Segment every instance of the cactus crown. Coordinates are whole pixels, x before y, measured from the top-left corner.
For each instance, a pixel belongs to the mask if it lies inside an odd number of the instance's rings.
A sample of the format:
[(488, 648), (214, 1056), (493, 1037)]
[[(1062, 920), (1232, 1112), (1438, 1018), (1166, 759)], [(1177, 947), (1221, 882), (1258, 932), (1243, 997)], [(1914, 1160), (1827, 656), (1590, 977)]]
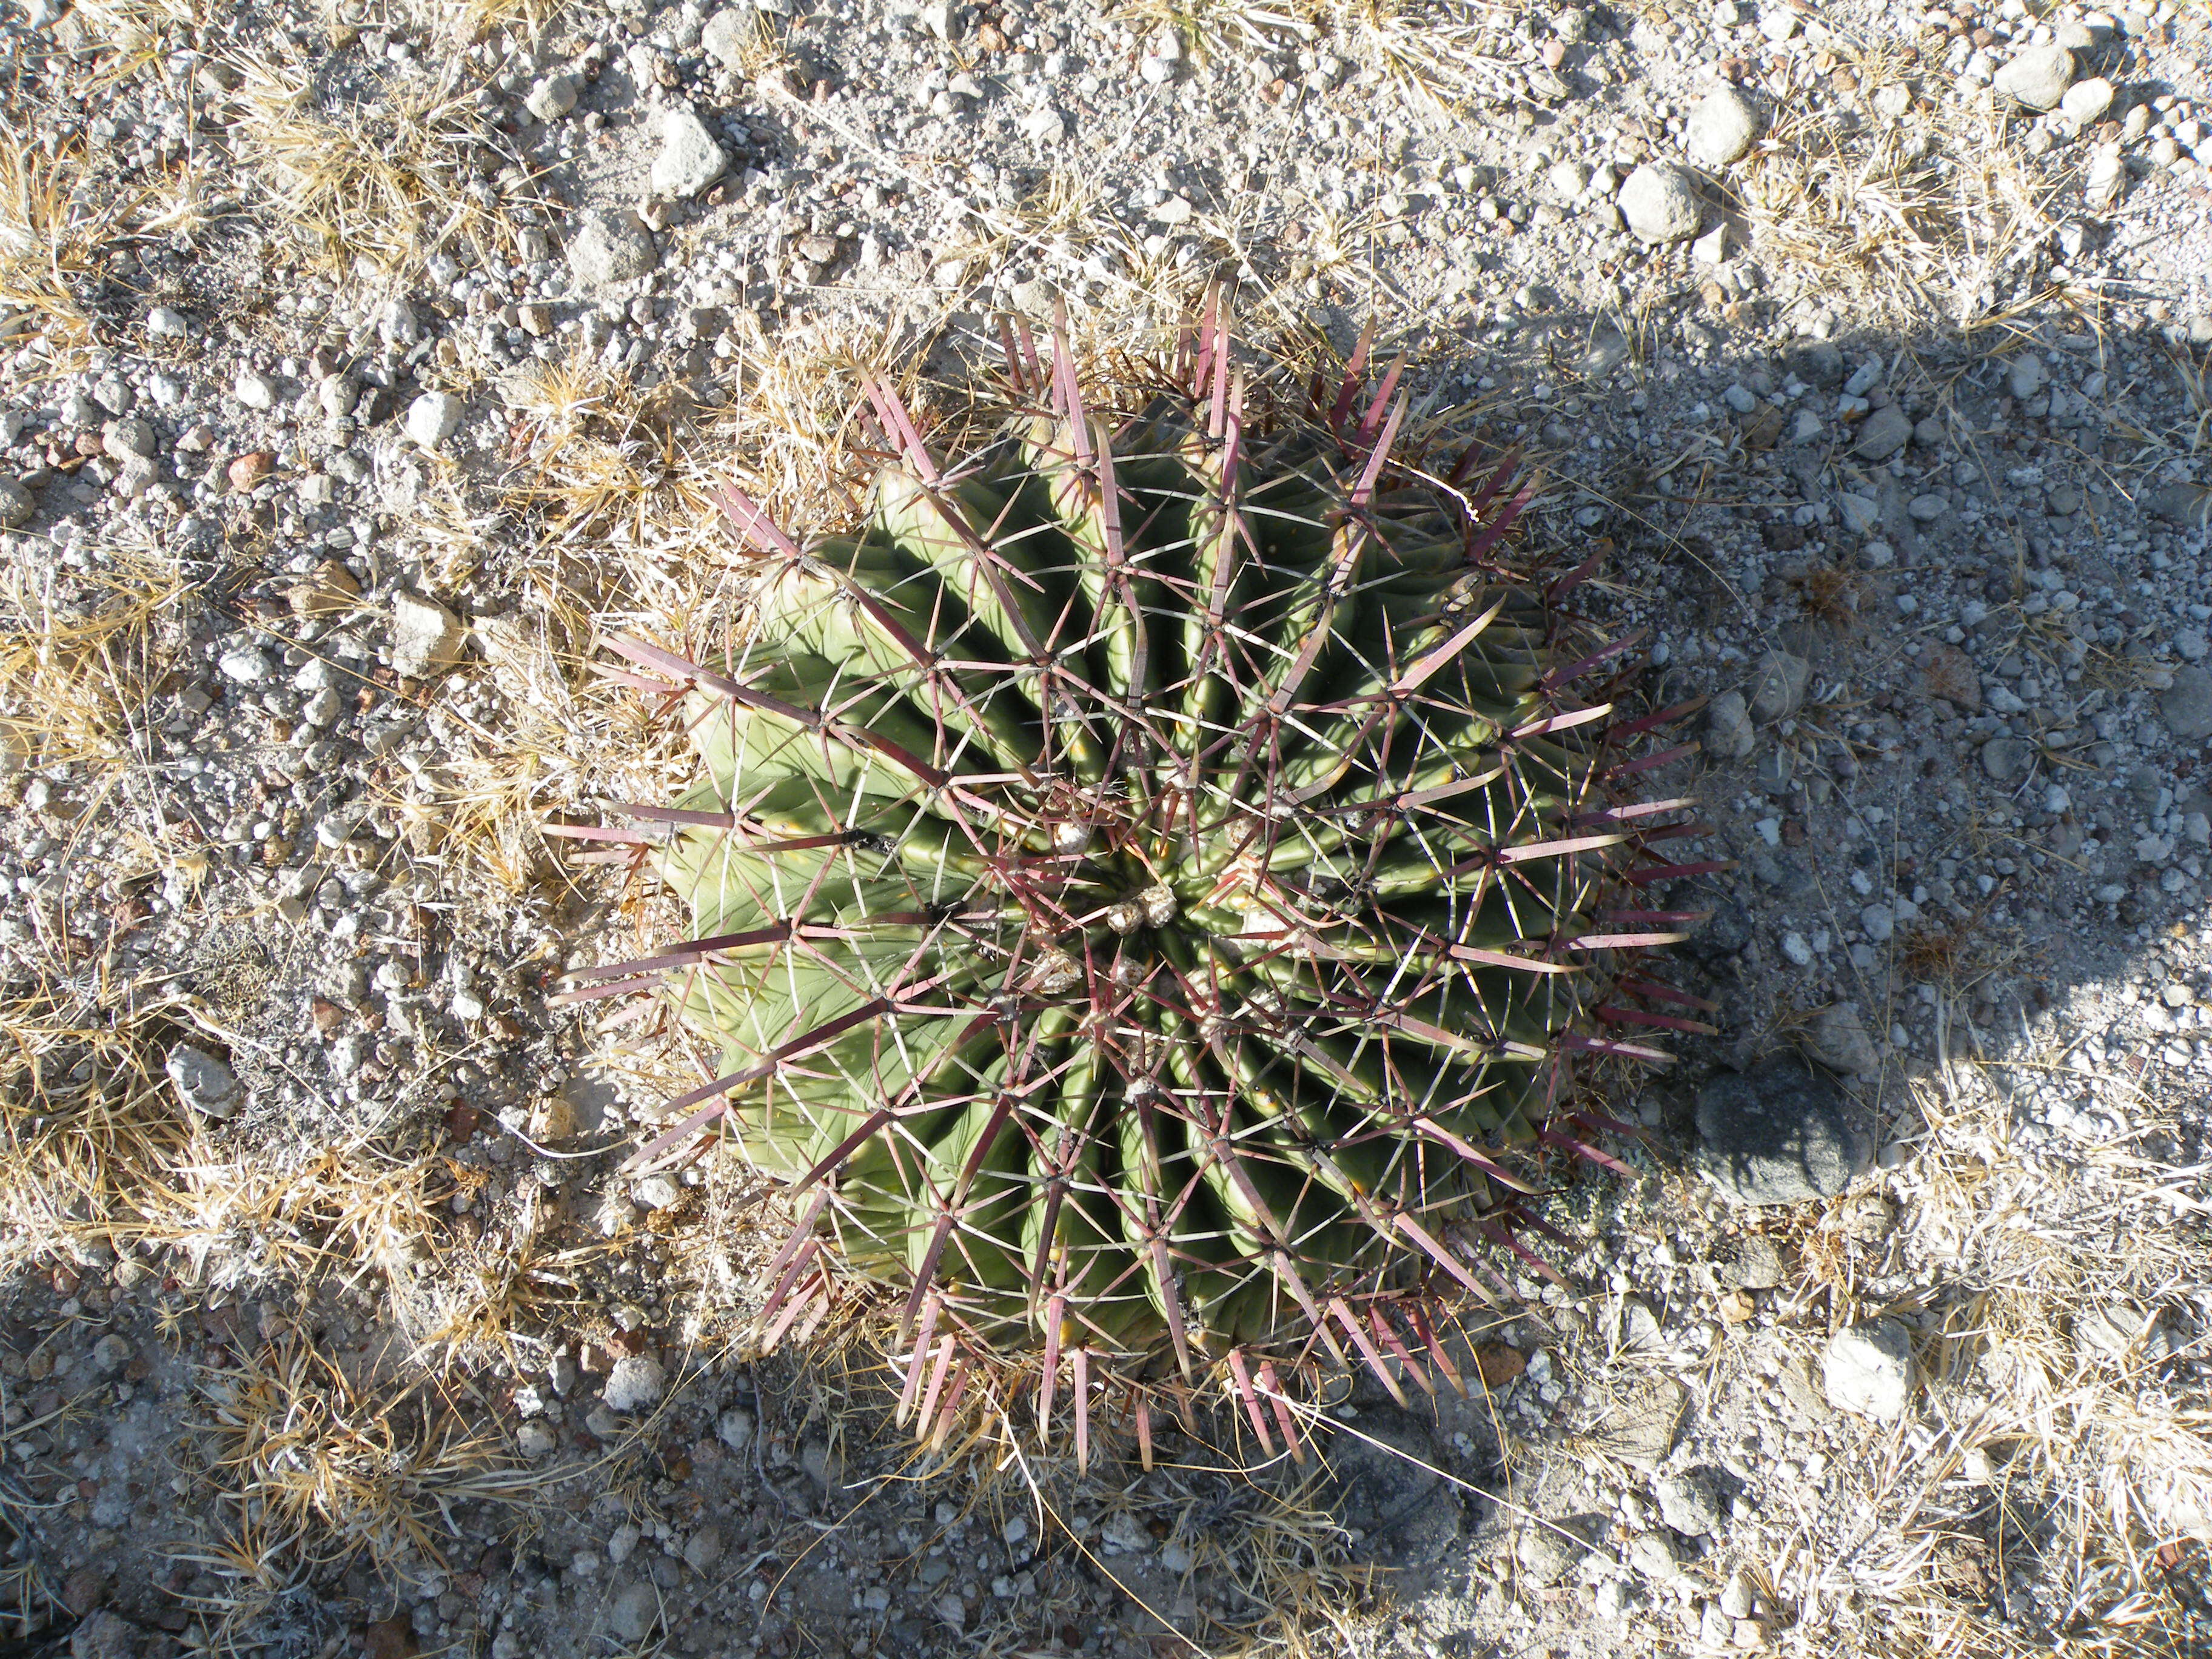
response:
[(1668, 1007), (1692, 1000), (1623, 965), (1693, 917), (1643, 908), (1640, 889), (1711, 866), (1668, 864), (1653, 849), (1687, 803), (1620, 804), (1621, 740), (1650, 726), (1571, 692), (1626, 647), (1562, 655), (1541, 596), (1505, 575), (1497, 549), (1522, 504), (1502, 465), (1480, 489), (1420, 476), (1395, 455), (1407, 408), (1389, 375), (1362, 410), (1360, 362), (1312, 417), (1258, 431), (1224, 324), (1212, 314), (1183, 340), (1172, 389), (1120, 422), (1091, 410), (1062, 343), (1041, 364), (1024, 334), (1009, 354), (1034, 415), (956, 467), (934, 458), (887, 386), (868, 393), (891, 450), (862, 534), (799, 549), (734, 490), (728, 511), (764, 557), (749, 641), (711, 665), (626, 639), (633, 683), (682, 702), (702, 769), (677, 809), (628, 809), (663, 829), (595, 833), (652, 843), (659, 872), (691, 904), (697, 937), (663, 956), (594, 971), (586, 997), (657, 984), (726, 1051), (723, 1073), (678, 1103), (692, 1113), (641, 1156), (654, 1157), (718, 1117), (746, 1159), (788, 1182), (804, 1218), (773, 1267), (770, 1340), (828, 1291), (836, 1257), (900, 1296), (906, 1410), (942, 1428), (981, 1355), (1037, 1353), (1042, 1421), (1067, 1367), (1079, 1444), (1097, 1383), (1230, 1378), (1264, 1441), (1271, 1421), (1296, 1444), (1276, 1369), (1326, 1358), (1370, 1364), (1395, 1393), (1391, 1359), (1450, 1364), (1431, 1317), (1440, 1291), (1485, 1291), (1492, 1246), (1518, 1252), (1526, 1183), (1510, 1149), (1540, 1141), (1601, 1159), (1572, 1107), (1578, 1060), (1665, 1056), (1624, 1035), (1639, 1026), (1703, 1029)]

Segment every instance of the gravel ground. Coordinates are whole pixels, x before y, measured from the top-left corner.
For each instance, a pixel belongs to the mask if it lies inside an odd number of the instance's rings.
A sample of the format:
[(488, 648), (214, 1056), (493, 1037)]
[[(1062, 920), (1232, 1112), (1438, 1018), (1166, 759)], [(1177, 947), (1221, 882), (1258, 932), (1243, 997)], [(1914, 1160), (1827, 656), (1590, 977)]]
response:
[[(0, 1599), (77, 1654), (767, 1654), (1230, 1651), (1250, 1642), (1385, 1654), (2152, 1652), (2204, 1642), (2212, 1518), (2212, 917), (2211, 650), (2211, 34), (2203, 7), (1465, 9), (1015, 6), (285, 8), (200, 17), (176, 0), (30, 0), (0, 25), (14, 68), (0, 143), (0, 782), (8, 1151)], [(1073, 1469), (986, 1442), (916, 1462), (860, 1345), (747, 1346), (772, 1194), (712, 1161), (630, 1185), (615, 1167), (685, 1063), (622, 1025), (548, 1009), (553, 977), (672, 921), (544, 843), (545, 817), (665, 793), (676, 757), (585, 672), (599, 623), (703, 631), (738, 602), (705, 487), (735, 475), (802, 532), (836, 520), (856, 367), (883, 366), (948, 419), (1002, 312), (1069, 315), (1094, 346), (1152, 343), (1213, 278), (1236, 285), (1247, 334), (1304, 362), (1346, 351), (1370, 319), (1416, 389), (1542, 464), (1535, 545), (1613, 550), (1583, 605), (1606, 628), (1644, 630), (1653, 698), (1711, 697), (1681, 775), (1740, 862), (1688, 957), (1723, 1028), (1616, 1103), (1644, 1134), (1553, 1203), (1565, 1279), (1468, 1325), (1472, 1401), (1360, 1384), (1331, 1408), (1326, 1473), (1265, 1461), (1228, 1418), (1163, 1431), (1159, 1470)]]

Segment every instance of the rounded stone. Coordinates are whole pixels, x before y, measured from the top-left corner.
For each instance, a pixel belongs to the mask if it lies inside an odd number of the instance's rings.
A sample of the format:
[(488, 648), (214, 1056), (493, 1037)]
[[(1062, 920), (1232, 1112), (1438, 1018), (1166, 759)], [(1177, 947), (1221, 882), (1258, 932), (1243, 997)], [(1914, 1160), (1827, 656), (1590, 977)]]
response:
[(2078, 126), (2087, 126), (2103, 119), (2114, 100), (2115, 90), (2112, 82), (2101, 76), (2094, 76), (2068, 87), (2058, 105), (2062, 112)]
[(615, 1361), (600, 1396), (609, 1410), (620, 1413), (632, 1413), (659, 1404), (665, 1389), (665, 1373), (660, 1361), (649, 1356), (628, 1356)]
[(632, 214), (591, 212), (580, 216), (565, 249), (571, 271), (580, 283), (594, 285), (631, 280), (653, 270), (659, 259), (651, 235)]
[(1911, 1395), (1913, 1363), (1911, 1339), (1902, 1325), (1886, 1318), (1837, 1332), (1822, 1354), (1822, 1380), (1828, 1403), (1837, 1409), (1887, 1422), (1903, 1415)]
[(1759, 127), (1759, 112), (1749, 99), (1735, 87), (1722, 87), (1706, 96), (1690, 115), (1684, 135), (1685, 151), (1691, 160), (1708, 167), (1723, 167), (1739, 160), (1750, 150)]
[(1695, 1160), (1699, 1173), (1733, 1200), (1749, 1206), (1788, 1204), (1838, 1194), (1872, 1164), (1875, 1149), (1873, 1128), (1863, 1109), (1825, 1073), (1796, 1054), (1768, 1060), (1747, 1073), (1717, 1074), (1698, 1091), (1695, 1115), (1699, 1140)]
[(1631, 230), (1643, 241), (1657, 244), (1678, 242), (1694, 236), (1699, 226), (1701, 210), (1696, 184), (1686, 170), (1662, 162), (1638, 167), (1622, 187), (1618, 205)]
[(2000, 97), (2021, 106), (2042, 112), (2058, 108), (2075, 76), (2075, 63), (2072, 51), (2056, 44), (2029, 48), (2015, 56), (1997, 71), (1991, 82), (1992, 90)]

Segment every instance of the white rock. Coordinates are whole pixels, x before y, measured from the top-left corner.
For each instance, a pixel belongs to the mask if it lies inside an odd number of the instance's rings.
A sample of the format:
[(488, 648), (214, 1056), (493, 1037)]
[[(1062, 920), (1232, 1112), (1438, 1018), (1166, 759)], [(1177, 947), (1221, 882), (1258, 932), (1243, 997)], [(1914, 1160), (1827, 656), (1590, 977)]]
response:
[(149, 422), (137, 417), (124, 417), (106, 422), (102, 433), (103, 447), (111, 455), (149, 459), (155, 453), (157, 444), (156, 432)]
[(2056, 44), (2031, 47), (2015, 56), (1994, 75), (1990, 83), (1994, 94), (2024, 107), (2045, 112), (2059, 106), (2076, 72), (2074, 55), (2069, 49)]
[(410, 403), (405, 419), (406, 435), (424, 449), (437, 451), (459, 428), (466, 412), (466, 405), (461, 398), (448, 393), (434, 392), (420, 394)]
[(192, 1109), (216, 1121), (234, 1117), (240, 1104), (235, 1077), (224, 1063), (198, 1048), (180, 1043), (169, 1052), (164, 1067), (182, 1103)]
[(146, 319), (146, 330), (149, 336), (155, 338), (183, 338), (189, 334), (189, 327), (186, 319), (179, 313), (171, 307), (157, 306), (149, 309)]
[(467, 631), (442, 605), (403, 590), (393, 596), (389, 645), (392, 668), (402, 677), (418, 678), (453, 667), (460, 659)]
[(1678, 242), (1696, 234), (1702, 214), (1694, 182), (1681, 168), (1659, 162), (1638, 167), (1622, 187), (1618, 204), (1632, 231), (1643, 241), (1656, 243)]
[(536, 1461), (549, 1455), (557, 1448), (557, 1439), (552, 1430), (544, 1423), (533, 1419), (524, 1423), (516, 1433), (516, 1449), (526, 1460)]
[(266, 412), (274, 407), (276, 398), (276, 387), (269, 378), (253, 371), (243, 371), (236, 377), (233, 386), (233, 394), (236, 400), (248, 408)]
[(749, 60), (759, 35), (753, 13), (748, 8), (732, 6), (719, 10), (704, 23), (700, 41), (702, 51), (723, 67), (734, 70), (742, 70)]
[(749, 1449), (755, 1432), (755, 1420), (753, 1413), (746, 1408), (734, 1407), (721, 1413), (717, 1423), (717, 1436), (731, 1451), (742, 1455)]
[(574, 76), (562, 73), (546, 76), (537, 82), (525, 100), (525, 106), (533, 117), (543, 122), (550, 122), (568, 114), (576, 106), (580, 93), (580, 86)]
[(249, 645), (240, 645), (225, 652), (217, 660), (217, 670), (227, 678), (241, 684), (257, 684), (269, 678), (273, 669), (269, 659), (264, 652)]
[(648, 1356), (630, 1356), (616, 1360), (600, 1396), (608, 1409), (619, 1413), (634, 1413), (659, 1404), (665, 1390), (665, 1371), (659, 1360)]
[(623, 212), (589, 212), (578, 216), (567, 243), (566, 256), (572, 272), (579, 283), (590, 286), (627, 281), (646, 275), (657, 266), (659, 256), (651, 236), (633, 214)]
[(2115, 96), (2115, 88), (2110, 81), (2100, 76), (2074, 83), (2067, 88), (2060, 101), (2060, 112), (2078, 126), (2087, 126), (2102, 119), (2110, 109)]
[(655, 196), (685, 199), (696, 196), (720, 178), (727, 168), (729, 157), (698, 115), (690, 110), (678, 110), (666, 116), (662, 131), (661, 149), (651, 168), (650, 185)]
[(1684, 133), (1685, 151), (1692, 160), (1707, 167), (1723, 167), (1741, 158), (1751, 148), (1759, 127), (1759, 112), (1749, 99), (1734, 87), (1723, 87), (1708, 94), (1690, 115)]
[(1839, 1410), (1887, 1421), (1903, 1415), (1911, 1395), (1913, 1352), (1905, 1328), (1891, 1320), (1879, 1320), (1837, 1332), (1822, 1353), (1823, 1387), (1829, 1403)]
[(924, 0), (917, 11), (925, 27), (939, 40), (950, 43), (959, 40), (963, 31), (965, 8), (953, 0)]
[(2041, 357), (2032, 351), (2024, 351), (2012, 360), (2008, 368), (2007, 385), (2010, 395), (2017, 401), (2024, 402), (2034, 397), (2048, 381), (2048, 370)]

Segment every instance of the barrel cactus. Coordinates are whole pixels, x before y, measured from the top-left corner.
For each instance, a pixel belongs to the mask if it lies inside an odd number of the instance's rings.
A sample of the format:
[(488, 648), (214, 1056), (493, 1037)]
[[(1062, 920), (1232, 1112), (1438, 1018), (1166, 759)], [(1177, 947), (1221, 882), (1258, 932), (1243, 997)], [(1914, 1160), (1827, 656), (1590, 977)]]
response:
[(1407, 403), (1350, 374), (1304, 418), (1261, 417), (1223, 325), (1209, 317), (1137, 410), (1111, 418), (1086, 397), (1065, 346), (1012, 353), (1030, 411), (957, 465), (936, 458), (887, 387), (868, 391), (890, 451), (859, 534), (798, 547), (735, 491), (728, 511), (763, 558), (745, 642), (705, 663), (635, 638), (617, 642), (630, 684), (681, 707), (701, 768), (677, 807), (627, 809), (649, 827), (580, 832), (641, 844), (693, 915), (695, 937), (657, 957), (591, 971), (578, 997), (653, 988), (725, 1056), (645, 1161), (719, 1126), (747, 1161), (786, 1182), (802, 1219), (772, 1268), (770, 1332), (854, 1274), (891, 1288), (908, 1413), (942, 1428), (981, 1362), (1015, 1355), (1034, 1368), (1041, 1423), (1063, 1401), (1081, 1444), (1102, 1386), (1137, 1399), (1217, 1379), (1296, 1446), (1285, 1374), (1318, 1364), (1451, 1371), (1433, 1313), (1449, 1295), (1491, 1292), (1500, 1251), (1520, 1252), (1537, 1143), (1603, 1159), (1581, 1093), (1589, 1064), (1663, 1060), (1638, 1028), (1694, 1029), (1686, 998), (1632, 964), (1693, 918), (1652, 907), (1649, 886), (1713, 866), (1667, 861), (1686, 802), (1631, 803), (1622, 791), (1655, 757), (1624, 746), (1657, 722), (1576, 698), (1626, 647), (1565, 648), (1544, 595), (1508, 574), (1500, 541), (1522, 503), (1503, 466), (1474, 488), (1402, 453)]

